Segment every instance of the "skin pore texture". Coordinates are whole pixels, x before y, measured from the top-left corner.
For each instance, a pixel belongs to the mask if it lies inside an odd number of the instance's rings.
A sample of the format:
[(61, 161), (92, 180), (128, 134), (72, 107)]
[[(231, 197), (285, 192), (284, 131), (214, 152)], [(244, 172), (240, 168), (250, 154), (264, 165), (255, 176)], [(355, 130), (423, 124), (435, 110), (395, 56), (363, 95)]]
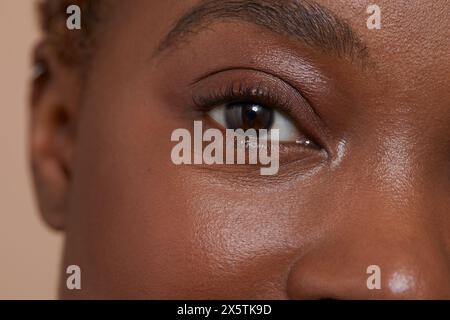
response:
[[(98, 36), (87, 70), (81, 77), (77, 67), (62, 64), (48, 47), (39, 52), (50, 68), (46, 80), (34, 84), (30, 144), (33, 171), (41, 211), (48, 224), (66, 235), (62, 262), (60, 296), (65, 299), (91, 298), (184, 299), (450, 299), (450, 2), (445, 0), (427, 1), (376, 1), (382, 10), (382, 29), (370, 30), (366, 27), (368, 0), (315, 0), (328, 16), (329, 28), (320, 37), (310, 31), (306, 13), (287, 23), (276, 24), (278, 15), (268, 17), (253, 7), (239, 10), (225, 1), (172, 0), (160, 1), (118, 1), (98, 27)], [(171, 133), (177, 128), (192, 128), (194, 120), (202, 120), (211, 127), (218, 127), (192, 100), (222, 93), (232, 83), (271, 90), (286, 100), (282, 110), (302, 133), (319, 145), (321, 150), (288, 145), (280, 149), (280, 172), (274, 177), (263, 177), (247, 166), (175, 166), (171, 160)], [(76, 264), (82, 269), (82, 290), (66, 290), (66, 266)], [(381, 266), (381, 290), (368, 290), (366, 268), (371, 265)], [(312, 10), (305, 2), (277, 1), (281, 18), (293, 10)], [(251, 1), (256, 5), (268, 1)]]

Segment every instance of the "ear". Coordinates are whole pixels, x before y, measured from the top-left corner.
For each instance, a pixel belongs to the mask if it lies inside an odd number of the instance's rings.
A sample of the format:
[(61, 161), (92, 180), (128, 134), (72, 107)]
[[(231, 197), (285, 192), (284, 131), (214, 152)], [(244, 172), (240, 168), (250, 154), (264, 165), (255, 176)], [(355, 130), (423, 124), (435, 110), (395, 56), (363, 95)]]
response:
[(68, 205), (69, 192), (72, 174), (72, 160), (75, 141), (75, 131), (80, 89), (77, 68), (64, 65), (44, 43), (36, 47), (31, 99), (30, 145), (31, 164), (39, 206), (44, 219), (52, 228), (60, 230), (64, 228)]

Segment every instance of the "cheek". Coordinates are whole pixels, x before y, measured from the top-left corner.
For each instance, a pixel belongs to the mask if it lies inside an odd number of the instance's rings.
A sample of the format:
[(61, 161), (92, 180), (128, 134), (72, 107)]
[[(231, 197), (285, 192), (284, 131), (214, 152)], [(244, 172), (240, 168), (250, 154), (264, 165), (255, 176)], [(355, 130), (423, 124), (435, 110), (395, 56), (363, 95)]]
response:
[(137, 85), (114, 90), (114, 85), (105, 85), (111, 90), (100, 90), (88, 97), (82, 111), (78, 137), (70, 212), (67, 223), (66, 263), (81, 265), (83, 276), (83, 293), (91, 297), (131, 297), (164, 295), (167, 287), (174, 286), (181, 271), (189, 266), (188, 259), (193, 246), (192, 239), (191, 216), (185, 207), (185, 199), (179, 196), (177, 190), (182, 181), (175, 177), (170, 158), (170, 134), (172, 125), (158, 108), (157, 100), (150, 106), (141, 102), (146, 100)]
[(183, 174), (188, 185), (176, 191), (186, 200), (185, 212), (190, 215), (187, 223), (192, 232), (190, 240), (194, 245), (190, 250), (191, 259), (189, 264), (192, 269), (191, 279), (195, 278), (195, 282), (190, 282), (190, 286), (204, 291), (200, 298), (257, 298), (261, 299), (278, 298), (286, 298), (285, 281), (290, 266), (299, 247), (308, 240), (308, 232), (301, 232), (298, 212), (288, 198), (288, 194), (279, 194), (275, 192), (265, 193), (256, 186), (244, 186), (231, 185), (222, 180), (216, 180), (213, 173), (195, 174), (186, 170)]

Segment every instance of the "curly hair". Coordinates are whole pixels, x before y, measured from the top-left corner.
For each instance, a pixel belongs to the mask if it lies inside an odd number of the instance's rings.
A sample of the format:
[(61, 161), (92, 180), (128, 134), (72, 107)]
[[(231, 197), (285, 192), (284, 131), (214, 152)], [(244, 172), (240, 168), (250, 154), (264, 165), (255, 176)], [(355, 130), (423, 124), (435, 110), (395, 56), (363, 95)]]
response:
[[(44, 35), (44, 42), (49, 45), (61, 61), (68, 64), (78, 63), (89, 55), (93, 46), (95, 26), (101, 19), (103, 11), (109, 0), (40, 0), (38, 3), (38, 9), (41, 29)], [(81, 30), (68, 30), (66, 26), (66, 21), (68, 17), (66, 10), (69, 5), (78, 5), (82, 12), (82, 26)]]

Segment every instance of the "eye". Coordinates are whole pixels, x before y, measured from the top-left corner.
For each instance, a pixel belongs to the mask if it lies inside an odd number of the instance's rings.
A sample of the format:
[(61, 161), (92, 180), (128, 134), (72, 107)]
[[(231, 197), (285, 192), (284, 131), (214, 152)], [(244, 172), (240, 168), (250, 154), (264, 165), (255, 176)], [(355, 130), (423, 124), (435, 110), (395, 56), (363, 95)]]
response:
[(269, 130), (278, 129), (281, 142), (286, 142), (301, 143), (298, 141), (302, 141), (306, 144), (310, 144), (311, 142), (303, 136), (289, 117), (274, 109), (257, 103), (247, 102), (234, 102), (220, 105), (209, 111), (208, 115), (220, 125), (227, 129), (241, 129), (245, 130), (252, 129), (258, 130), (263, 129)]

